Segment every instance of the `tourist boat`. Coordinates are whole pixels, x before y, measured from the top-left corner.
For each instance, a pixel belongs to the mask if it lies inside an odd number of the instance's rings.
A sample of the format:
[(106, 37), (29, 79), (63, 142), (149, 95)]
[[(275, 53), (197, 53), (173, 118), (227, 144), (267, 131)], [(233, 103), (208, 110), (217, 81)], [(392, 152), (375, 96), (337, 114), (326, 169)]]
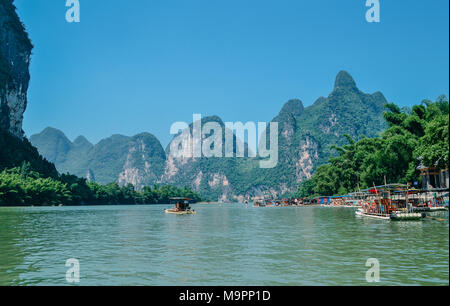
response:
[(354, 213), (358, 216), (368, 217), (378, 219), (388, 220), (399, 221), (417, 221), (422, 219), (425, 217), (425, 213), (404, 212), (400, 211), (396, 211), (389, 214), (387, 213), (371, 212), (367, 212), (362, 208), (358, 208), (358, 210)]
[(448, 200), (449, 196), (448, 191), (448, 189), (443, 189), (439, 190), (433, 191), (433, 198), (431, 202), (429, 202), (430, 213), (431, 212), (436, 212), (447, 211), (449, 207), (448, 206), (449, 201)]
[(439, 212), (448, 210), (448, 189), (433, 189), (429, 190), (416, 190), (412, 192), (409, 198), (409, 202), (410, 202), (412, 206), (412, 210), (415, 212), (424, 212), (428, 213)]
[(196, 214), (196, 210), (191, 210), (190, 204), (189, 203), (190, 199), (186, 198), (177, 197), (169, 199), (176, 204), (174, 206), (172, 209), (165, 209), (165, 213), (169, 214), (182, 215), (187, 215)]
[(413, 211), (412, 206), (408, 201), (408, 197), (409, 193), (407, 185), (395, 184), (389, 184), (391, 185), (376, 186), (366, 191), (372, 195), (362, 202), (362, 207), (357, 209), (355, 213), (356, 216), (360, 216), (378, 219), (400, 221), (420, 220), (427, 216), (423, 213)]

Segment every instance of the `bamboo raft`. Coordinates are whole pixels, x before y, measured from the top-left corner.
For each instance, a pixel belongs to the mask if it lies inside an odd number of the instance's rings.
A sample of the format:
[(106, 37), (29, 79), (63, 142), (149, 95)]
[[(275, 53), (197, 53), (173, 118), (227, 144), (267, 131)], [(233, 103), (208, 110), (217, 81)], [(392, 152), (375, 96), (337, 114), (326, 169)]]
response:
[(182, 215), (191, 215), (196, 214), (196, 211), (191, 209), (189, 202), (191, 200), (188, 198), (179, 197), (175, 197), (170, 199), (170, 201), (175, 203), (175, 206), (171, 209), (165, 209), (165, 213), (167, 214)]
[(191, 212), (191, 210), (183, 211), (177, 211), (173, 209), (167, 209), (166, 208), (165, 213), (170, 214), (181, 215), (185, 215), (196, 214), (196, 211), (192, 210)]

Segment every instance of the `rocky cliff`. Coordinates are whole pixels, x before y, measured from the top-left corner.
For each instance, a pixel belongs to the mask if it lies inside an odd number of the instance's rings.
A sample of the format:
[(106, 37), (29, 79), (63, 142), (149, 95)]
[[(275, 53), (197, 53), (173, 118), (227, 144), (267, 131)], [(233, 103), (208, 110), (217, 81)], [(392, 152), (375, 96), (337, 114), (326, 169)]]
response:
[[(231, 158), (213, 157), (194, 157), (193, 146), (189, 146), (188, 152), (185, 151), (186, 145), (184, 141), (176, 141), (181, 134), (176, 135), (166, 149), (166, 160), (164, 173), (159, 181), (163, 184), (169, 184), (182, 187), (186, 186), (210, 199), (227, 201), (232, 200), (239, 200), (244, 191), (241, 187), (247, 185), (243, 182), (247, 179), (246, 174), (250, 167), (256, 167), (258, 161), (253, 158), (244, 157), (240, 158), (235, 157)], [(222, 146), (220, 152), (221, 156), (225, 156), (226, 133), (231, 131), (226, 128), (222, 119), (217, 116), (209, 116), (201, 119), (201, 126), (204, 130), (207, 124), (217, 123), (220, 128), (220, 134), (214, 135), (215, 131), (202, 135), (202, 141), (216, 137), (216, 140), (221, 140)], [(171, 153), (174, 143), (183, 145), (183, 156), (178, 157)], [(233, 147), (232, 151), (235, 156), (236, 150), (238, 139), (233, 133), (232, 139)], [(241, 142), (244, 152), (244, 156), (248, 156), (248, 146)], [(183, 131), (193, 135), (193, 123), (188, 128)]]
[(33, 170), (38, 172), (43, 176), (57, 177), (58, 174), (54, 165), (45, 160), (23, 135), (22, 125), (23, 115), (27, 105), (27, 93), (30, 76), (29, 69), (30, 57), (32, 46), (24, 27), (20, 21), (12, 0), (0, 0), (0, 171), (6, 168), (20, 167), (25, 164)]
[(0, 3), (0, 127), (17, 137), (22, 138), (23, 134), (22, 128), (23, 114), (27, 105), (27, 93), (30, 76), (28, 68), (29, 67), (32, 45), (24, 28), (18, 17), (12, 0), (1, 0)]

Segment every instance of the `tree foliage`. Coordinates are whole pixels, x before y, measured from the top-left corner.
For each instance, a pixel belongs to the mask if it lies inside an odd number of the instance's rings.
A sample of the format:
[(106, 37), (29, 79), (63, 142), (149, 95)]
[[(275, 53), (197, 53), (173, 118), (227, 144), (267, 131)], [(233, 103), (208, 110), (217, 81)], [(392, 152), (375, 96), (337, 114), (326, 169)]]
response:
[(14, 136), (7, 131), (0, 128), (0, 171), (10, 168), (20, 167), (24, 161), (29, 163), (32, 170), (39, 173), (43, 177), (57, 178), (58, 173), (54, 165), (46, 160), (39, 154), (37, 149), (31, 145), (31, 144), (26, 138), (20, 139)]
[(21, 167), (17, 167), (0, 172), (0, 205), (9, 206), (26, 206), (30, 205), (39, 206), (57, 205), (61, 204), (68, 205), (79, 205), (134, 204), (157, 204), (168, 203), (170, 197), (186, 197), (192, 199), (193, 203), (201, 200), (200, 196), (188, 188), (178, 188), (171, 186), (160, 186), (146, 187), (141, 191), (136, 191), (133, 185), (120, 186), (116, 183), (104, 185), (100, 185), (96, 183), (88, 182), (83, 178), (79, 178), (72, 175), (62, 175), (56, 179), (49, 177), (42, 177), (39, 173), (32, 170), (30, 162), (24, 162)]

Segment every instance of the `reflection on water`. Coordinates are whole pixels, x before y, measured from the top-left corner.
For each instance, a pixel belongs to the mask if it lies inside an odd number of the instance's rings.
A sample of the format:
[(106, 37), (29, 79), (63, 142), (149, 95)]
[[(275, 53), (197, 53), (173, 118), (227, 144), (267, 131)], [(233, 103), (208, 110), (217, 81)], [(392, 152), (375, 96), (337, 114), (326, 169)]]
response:
[(0, 285), (65, 285), (66, 259), (79, 258), (81, 269), (81, 285), (365, 285), (366, 262), (367, 258), (377, 258), (381, 265), (381, 285), (449, 285), (449, 266), (448, 213), (441, 215), (439, 221), (428, 219), (422, 222), (393, 222), (355, 217), (353, 208), (246, 208), (240, 205), (196, 205), (197, 215), (185, 216), (166, 215), (163, 211), (166, 206), (116, 206), (37, 208), (0, 208)]

